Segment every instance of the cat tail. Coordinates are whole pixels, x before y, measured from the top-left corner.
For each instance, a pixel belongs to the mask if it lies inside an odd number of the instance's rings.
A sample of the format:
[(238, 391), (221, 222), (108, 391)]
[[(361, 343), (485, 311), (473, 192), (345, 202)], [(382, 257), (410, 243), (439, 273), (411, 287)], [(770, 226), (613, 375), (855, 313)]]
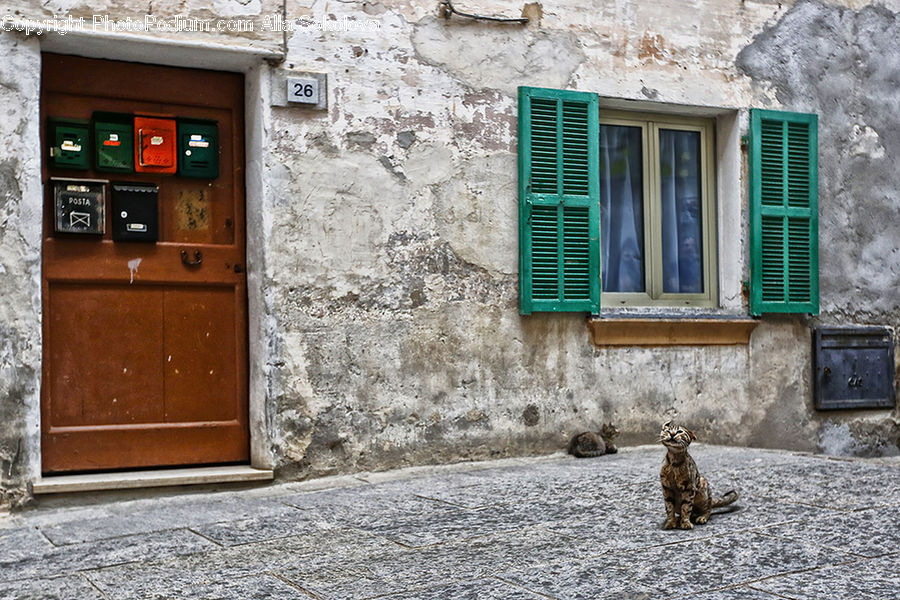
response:
[(711, 508), (716, 508), (726, 506), (733, 503), (739, 499), (739, 495), (737, 491), (733, 490), (727, 492), (722, 496), (713, 500)]

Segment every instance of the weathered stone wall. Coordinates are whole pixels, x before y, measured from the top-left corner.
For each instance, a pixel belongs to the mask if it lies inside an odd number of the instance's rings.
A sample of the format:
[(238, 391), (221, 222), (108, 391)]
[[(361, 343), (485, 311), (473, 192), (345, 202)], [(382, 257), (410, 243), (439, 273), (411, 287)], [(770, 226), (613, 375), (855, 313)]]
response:
[(6, 33), (0, 35), (0, 111), (3, 117), (0, 121), (0, 221), (0, 511), (27, 498), (27, 483), (39, 473), (38, 456), (31, 450), (39, 445), (39, 433), (41, 334), (40, 310), (41, 296), (40, 267), (41, 204), (28, 201), (41, 195), (39, 155), (34, 147), (39, 135), (38, 112), (38, 90), (40, 78), (40, 57), (38, 40)]
[[(879, 5), (850, 8), (810, 1), (798, 3), (776, 23), (766, 28), (737, 57), (738, 70), (752, 79), (753, 97), (761, 105), (767, 98), (774, 107), (819, 114), (820, 264), (821, 314), (813, 323), (828, 325), (861, 324), (886, 325), (900, 331), (900, 233), (900, 182), (893, 158), (900, 154), (900, 21), (896, 10)], [(900, 412), (877, 411), (831, 417), (823, 413), (814, 417), (820, 448), (841, 454), (896, 453), (900, 443)], [(808, 387), (796, 390), (808, 397)]]
[[(169, 36), (283, 50), (287, 57), (271, 71), (319, 71), (328, 73), (329, 110), (277, 107), (266, 113), (252, 159), (263, 164), (261, 215), (255, 215), (250, 266), (262, 283), (265, 348), (251, 347), (251, 361), (264, 372), (268, 445), (283, 476), (306, 476), (408, 464), (556, 451), (578, 430), (614, 420), (627, 443), (652, 441), (662, 419), (678, 415), (703, 441), (851, 453), (897, 453), (898, 412), (819, 414), (812, 409), (810, 327), (815, 324), (898, 324), (898, 180), (890, 158), (900, 151), (896, 4), (703, 0), (554, 2), (531, 3), (528, 26), (439, 19), (435, 1), (327, 2), (320, 0), (286, 4), (288, 18), (315, 18), (337, 24), (334, 30), (303, 29), (264, 36), (229, 34)], [(765, 318), (746, 347), (593, 348), (582, 315), (517, 315), (516, 87), (520, 85), (580, 89), (611, 97), (731, 110), (726, 119), (746, 122), (745, 108), (757, 106), (820, 113), (821, 316), (814, 320)], [(39, 233), (36, 214), (11, 217), (34, 185), (38, 164), (23, 164), (15, 143), (0, 151), (12, 171), (1, 179), (4, 203), (0, 210), (0, 309), (2, 382), (0, 445), (5, 489), (19, 489), (31, 457), (17, 455), (16, 440), (38, 434), (29, 428), (38, 405), (39, 355)], [(7, 139), (36, 139), (36, 89), (19, 74), (35, 70), (37, 41), (14, 42), (5, 34), (0, 39), (13, 59), (0, 66), (0, 109), (9, 112)], [(747, 278), (746, 233), (743, 239), (719, 239), (720, 252), (740, 257), (720, 281), (732, 308), (739, 306), (740, 281)], [(143, 15), (144, 6), (44, 6), (34, 2), (22, 10), (33, 17), (61, 10)], [(224, 11), (218, 3), (153, 3), (159, 14), (214, 14)], [(720, 208), (736, 206), (746, 232), (746, 174), (718, 199)], [(524, 2), (471, 0), (465, 10), (518, 16)], [(281, 2), (229, 3), (234, 15), (278, 12)], [(377, 21), (378, 30), (341, 30), (343, 19)], [(31, 134), (14, 137), (18, 123)]]
[(274, 15), (283, 15), (281, 0), (156, 0), (149, 2), (129, 0), (5, 0), (0, 3), (0, 17), (5, 31), (18, 30), (28, 25), (31, 29), (42, 26), (45, 35), (51, 37), (58, 34), (48, 32), (56, 29), (69, 30), (64, 34), (105, 36), (118, 34), (134, 38), (167, 39), (178, 42), (195, 42), (218, 43), (279, 50), (283, 42), (282, 31), (265, 27), (267, 17), (272, 24)]
[[(270, 244), (279, 250), (271, 267), (281, 354), (271, 380), (276, 453), (280, 464), (305, 474), (461, 458), (559, 450), (571, 432), (610, 419), (618, 423), (627, 441), (651, 441), (661, 420), (676, 413), (708, 441), (815, 450), (821, 438), (852, 431), (857, 452), (895, 452), (897, 424), (887, 411), (822, 416), (812, 409), (810, 327), (815, 324), (895, 323), (898, 312), (890, 293), (898, 265), (890, 226), (873, 238), (866, 232), (897, 210), (896, 177), (889, 172), (890, 142), (875, 130), (896, 120), (890, 83), (898, 55), (893, 13), (882, 7), (842, 8), (815, 3), (598, 3), (589, 7), (542, 2), (540, 20), (523, 27), (439, 19), (427, 5), (399, 3), (327, 6), (336, 19), (377, 17), (384, 28), (376, 34), (289, 37), (287, 63), (295, 68), (327, 70), (332, 93), (328, 115), (274, 108), (270, 163), (285, 174)], [(747, 347), (592, 349), (580, 315), (516, 315), (516, 87), (520, 85), (574, 88), (616, 97), (703, 106), (764, 107), (817, 111), (821, 116), (822, 280), (823, 316), (815, 321), (766, 318)], [(845, 106), (870, 97), (871, 114), (860, 121)], [(816, 29), (817, 20), (844, 19), (840, 36)], [(517, 4), (482, 3), (483, 12), (516, 14)], [(835, 69), (855, 95), (841, 95), (827, 79)], [(730, 277), (747, 278), (745, 250), (743, 271)]]

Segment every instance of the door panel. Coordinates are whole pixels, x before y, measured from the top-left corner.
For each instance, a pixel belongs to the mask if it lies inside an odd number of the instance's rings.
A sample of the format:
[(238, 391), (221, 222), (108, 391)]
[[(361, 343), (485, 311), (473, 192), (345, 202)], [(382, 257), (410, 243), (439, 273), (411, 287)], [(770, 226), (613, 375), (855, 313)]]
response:
[[(44, 472), (121, 469), (137, 467), (240, 462), (249, 460), (247, 388), (247, 331), (244, 217), (243, 78), (241, 74), (184, 69), (48, 54), (43, 55), (41, 110), (45, 197), (43, 263), (44, 346), (42, 400), (42, 459)], [(52, 168), (48, 162), (47, 117), (90, 119), (95, 111), (214, 120), (218, 124), (219, 176), (214, 179), (195, 179), (161, 173), (118, 173)], [(151, 183), (158, 186), (158, 242), (115, 242), (112, 238), (111, 187), (107, 184), (105, 235), (54, 234), (51, 177), (99, 179), (115, 182)]]
[(166, 290), (164, 297), (165, 323), (165, 392), (166, 402), (165, 419), (172, 422), (205, 420), (224, 421), (237, 419), (235, 402), (228, 402), (236, 385), (236, 342), (233, 329), (219, 327), (220, 322), (233, 322), (235, 318), (235, 289), (219, 288)]
[[(48, 397), (54, 399), (49, 409), (53, 425), (69, 426), (97, 424), (158, 422), (164, 420), (162, 365), (159, 359), (163, 349), (163, 294), (159, 289), (59, 283), (50, 285), (45, 317), (50, 321), (50, 336), (45, 341), (51, 362), (55, 367), (48, 382), (50, 388)], [(84, 350), (95, 347), (110, 349), (101, 356)]]

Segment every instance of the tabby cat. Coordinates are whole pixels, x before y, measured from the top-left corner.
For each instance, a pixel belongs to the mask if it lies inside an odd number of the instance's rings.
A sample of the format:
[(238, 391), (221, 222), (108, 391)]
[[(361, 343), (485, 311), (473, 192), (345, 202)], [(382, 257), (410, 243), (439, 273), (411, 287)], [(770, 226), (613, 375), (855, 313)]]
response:
[(615, 428), (613, 423), (602, 425), (600, 432), (585, 432), (578, 434), (572, 438), (569, 445), (568, 452), (576, 457), (594, 457), (606, 454), (612, 454), (617, 452), (617, 448), (613, 443), (614, 438), (620, 434), (619, 430)]
[(668, 449), (660, 473), (666, 512), (665, 529), (693, 529), (692, 519), (699, 525), (707, 522), (713, 509), (733, 503), (738, 499), (738, 494), (733, 490), (718, 498), (713, 498), (707, 479), (699, 474), (696, 464), (687, 450), (691, 442), (696, 439), (695, 435), (686, 428), (675, 425), (670, 421), (664, 424), (659, 435), (659, 441)]

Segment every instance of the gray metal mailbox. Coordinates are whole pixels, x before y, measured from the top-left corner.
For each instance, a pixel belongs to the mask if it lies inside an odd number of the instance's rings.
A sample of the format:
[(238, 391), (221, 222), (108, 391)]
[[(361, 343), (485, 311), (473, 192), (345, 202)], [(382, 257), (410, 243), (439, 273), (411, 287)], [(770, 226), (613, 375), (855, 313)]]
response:
[(894, 345), (891, 330), (885, 327), (820, 327), (815, 330), (814, 343), (814, 359), (815, 405), (817, 409), (824, 410), (870, 408), (891, 408), (895, 405), (894, 364)]

